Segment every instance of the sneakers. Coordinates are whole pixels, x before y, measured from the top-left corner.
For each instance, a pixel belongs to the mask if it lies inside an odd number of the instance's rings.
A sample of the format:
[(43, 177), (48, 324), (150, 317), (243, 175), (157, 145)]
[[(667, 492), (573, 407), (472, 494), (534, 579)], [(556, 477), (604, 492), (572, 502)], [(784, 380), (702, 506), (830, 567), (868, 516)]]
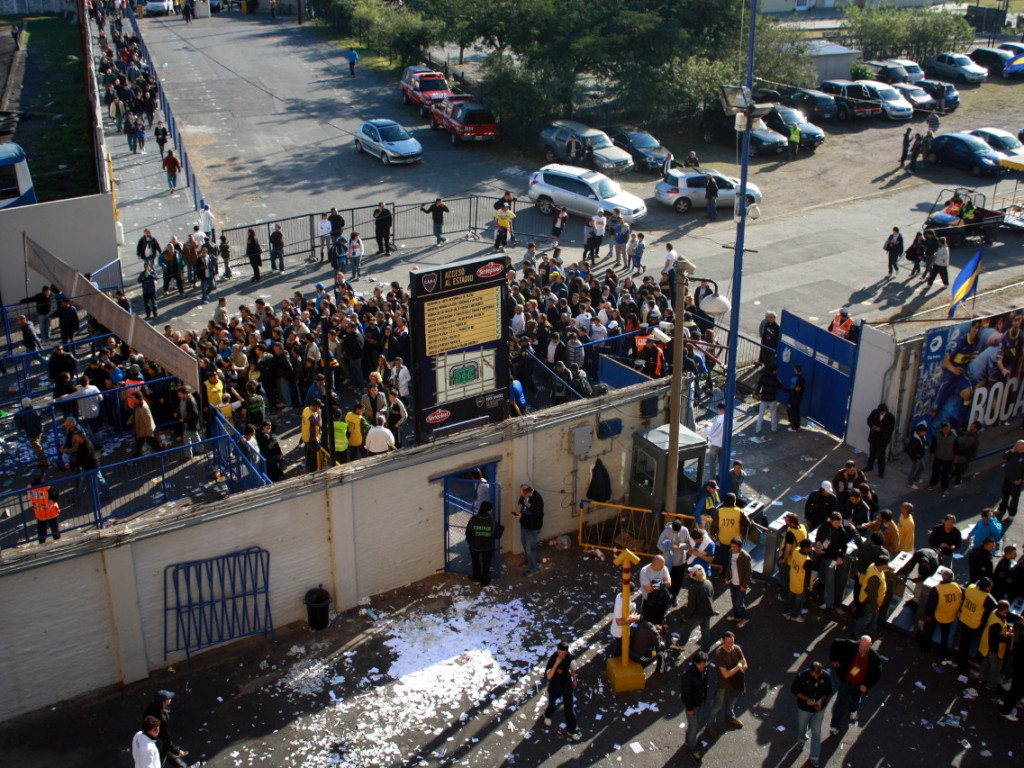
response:
[(816, 758), (810, 758), (809, 763), (812, 768), (819, 768), (820, 766), (820, 759)]
[(835, 727), (830, 727), (830, 735), (834, 736), (839, 734), (839, 729)]
[(737, 623), (737, 627), (738, 629), (742, 629), (746, 627), (749, 623), (749, 619), (742, 619)]
[(572, 733), (570, 737), (574, 742), (578, 742), (582, 740), (582, 735), (581, 731), (577, 729), (577, 730)]
[(545, 716), (543, 720), (544, 724), (546, 727), (550, 727), (552, 724), (552, 719), (549, 717)]
[(741, 729), (744, 727), (742, 722), (738, 718), (733, 717), (728, 720), (728, 724), (736, 728)]
[(858, 725), (858, 714), (855, 712), (850, 712), (850, 724), (855, 726)]
[(706, 728), (706, 734), (708, 738), (713, 740), (719, 738), (719, 732), (712, 728)]
[(698, 749), (689, 753), (692, 760), (698, 764), (698, 765), (702, 764), (702, 760), (703, 754)]
[(803, 623), (807, 620), (802, 616), (793, 616), (789, 614), (786, 614), (785, 617), (788, 620), (798, 623)]
[(806, 745), (806, 741), (802, 739), (796, 743), (795, 749), (798, 751), (802, 751)]
[(1019, 718), (1015, 709), (1008, 713), (1004, 713), (1000, 712), (1001, 716), (1009, 721), (1014, 722), (1018, 722)]

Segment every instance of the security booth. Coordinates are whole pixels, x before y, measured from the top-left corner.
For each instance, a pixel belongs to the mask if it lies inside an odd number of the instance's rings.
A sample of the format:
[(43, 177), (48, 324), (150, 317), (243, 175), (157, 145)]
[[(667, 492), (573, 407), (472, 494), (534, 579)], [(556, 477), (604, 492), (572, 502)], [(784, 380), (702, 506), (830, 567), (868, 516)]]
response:
[[(670, 428), (668, 424), (635, 432), (633, 438), (633, 449), (629, 488), (629, 504), (634, 507), (658, 510), (665, 510), (668, 462), (669, 432)], [(680, 424), (679, 430), (678, 474), (676, 511), (680, 514), (691, 515), (702, 488), (707, 450), (707, 438)]]

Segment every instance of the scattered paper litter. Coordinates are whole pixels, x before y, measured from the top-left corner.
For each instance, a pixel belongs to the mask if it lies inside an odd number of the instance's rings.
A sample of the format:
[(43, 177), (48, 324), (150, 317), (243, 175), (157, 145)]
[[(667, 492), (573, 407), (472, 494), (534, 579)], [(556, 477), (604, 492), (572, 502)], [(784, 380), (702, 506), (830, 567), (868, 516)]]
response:
[(634, 706), (628, 707), (622, 716), (627, 717), (637, 714), (639, 714), (645, 711), (650, 711), (655, 713), (660, 712), (657, 703), (639, 702)]
[(643, 746), (638, 742), (634, 742), (629, 745), (632, 751), (637, 754), (644, 752)]
[(924, 691), (926, 690), (926, 686), (920, 681), (916, 681), (918, 682), (915, 682), (915, 686), (921, 690)]
[(958, 682), (962, 684), (966, 684), (970, 681), (967, 675), (962, 674), (957, 677), (957, 682)]

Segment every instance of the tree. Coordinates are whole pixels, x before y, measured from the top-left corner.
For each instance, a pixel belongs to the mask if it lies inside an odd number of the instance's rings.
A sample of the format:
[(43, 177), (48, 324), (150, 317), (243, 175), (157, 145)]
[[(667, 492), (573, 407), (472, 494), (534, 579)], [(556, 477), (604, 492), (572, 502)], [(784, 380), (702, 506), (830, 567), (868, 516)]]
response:
[[(817, 80), (817, 75), (809, 53), (809, 46), (798, 29), (780, 24), (776, 20), (760, 16), (757, 21), (757, 32), (755, 42), (755, 74), (758, 79), (770, 82), (802, 86), (813, 86)], [(745, 62), (743, 68), (745, 73)]]
[(918, 61), (939, 52), (961, 50), (969, 45), (973, 39), (973, 32), (963, 16), (943, 11), (933, 11), (928, 8), (897, 8), (890, 6), (874, 6), (866, 8), (847, 6), (845, 13), (845, 23), (851, 43), (860, 48), (864, 59), (908, 57)]

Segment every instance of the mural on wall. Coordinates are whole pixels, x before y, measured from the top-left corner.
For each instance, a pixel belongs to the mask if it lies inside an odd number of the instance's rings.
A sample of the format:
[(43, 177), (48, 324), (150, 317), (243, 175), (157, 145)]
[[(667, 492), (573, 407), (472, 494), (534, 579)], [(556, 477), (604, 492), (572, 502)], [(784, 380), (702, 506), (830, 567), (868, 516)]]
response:
[(923, 422), (927, 425), (929, 438), (945, 420), (956, 431), (963, 431), (974, 421), (979, 421), (982, 427), (1009, 426), (1020, 416), (1024, 405), (1024, 390), (1021, 386), (1022, 370), (1024, 366), (1024, 310), (1017, 309), (1000, 314), (971, 320), (929, 331), (923, 348), (919, 376), (915, 393), (912, 426)]

